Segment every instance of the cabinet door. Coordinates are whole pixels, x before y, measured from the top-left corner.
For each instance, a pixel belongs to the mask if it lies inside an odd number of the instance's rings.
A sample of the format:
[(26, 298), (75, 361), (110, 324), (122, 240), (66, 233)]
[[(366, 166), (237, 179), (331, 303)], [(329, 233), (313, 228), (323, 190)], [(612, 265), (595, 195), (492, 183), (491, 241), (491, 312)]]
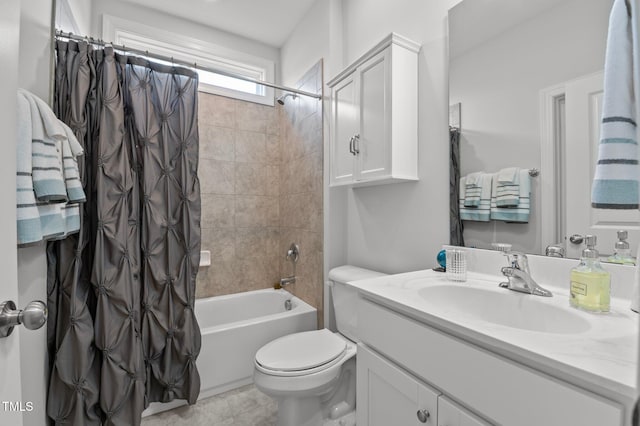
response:
[(443, 396), (438, 397), (438, 419), (437, 426), (490, 426), (490, 424), (482, 420), (451, 401)]
[(387, 48), (364, 63), (358, 68), (360, 116), (360, 132), (356, 142), (358, 169), (356, 180), (368, 180), (391, 174), (391, 154), (390, 150), (391, 136), (391, 94), (390, 49)]
[(350, 183), (354, 181), (355, 152), (353, 149), (355, 143), (353, 139), (358, 132), (358, 107), (356, 103), (357, 98), (356, 75), (353, 74), (333, 88), (332, 107), (334, 128), (331, 143), (331, 183), (336, 185)]
[(363, 345), (359, 345), (357, 356), (357, 426), (422, 425), (437, 426), (437, 403), (438, 393), (420, 382), (387, 360), (378, 355)]

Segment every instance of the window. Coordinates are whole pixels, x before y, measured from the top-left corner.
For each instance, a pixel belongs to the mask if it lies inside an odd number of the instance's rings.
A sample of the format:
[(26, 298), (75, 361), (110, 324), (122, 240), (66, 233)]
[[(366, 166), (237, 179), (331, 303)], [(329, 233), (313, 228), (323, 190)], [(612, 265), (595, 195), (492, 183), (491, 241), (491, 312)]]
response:
[(119, 18), (105, 16), (103, 22), (103, 38), (116, 44), (135, 49), (150, 52), (188, 62), (193, 62), (200, 66), (220, 71), (214, 72), (198, 70), (200, 91), (268, 105), (274, 105), (274, 93), (272, 88), (233, 77), (237, 76), (262, 81), (273, 82), (275, 65), (272, 61), (187, 37)]

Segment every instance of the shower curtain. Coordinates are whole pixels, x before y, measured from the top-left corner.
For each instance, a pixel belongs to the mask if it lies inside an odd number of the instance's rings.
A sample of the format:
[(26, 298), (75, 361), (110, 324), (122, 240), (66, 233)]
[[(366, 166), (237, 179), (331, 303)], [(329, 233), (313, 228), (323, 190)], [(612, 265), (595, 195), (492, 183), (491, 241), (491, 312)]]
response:
[(459, 209), (459, 193), (460, 171), (460, 150), (459, 146), (460, 140), (460, 130), (456, 128), (450, 128), (450, 177), (450, 244), (457, 246), (464, 246), (463, 229), (463, 223), (460, 218)]
[(49, 243), (47, 248), (48, 270), (48, 343), (51, 372), (46, 412), (53, 423), (79, 425), (139, 425), (142, 410), (151, 402), (184, 399), (194, 404), (201, 388), (195, 361), (200, 351), (200, 332), (194, 313), (195, 285), (200, 253), (200, 193), (198, 177), (197, 74), (192, 70), (153, 63), (145, 59), (118, 54), (109, 47), (96, 49), (84, 42), (57, 41), (54, 108), (57, 116), (71, 127), (85, 149), (85, 155), (80, 160), (80, 173), (87, 200), (83, 207), (80, 232), (64, 240)]

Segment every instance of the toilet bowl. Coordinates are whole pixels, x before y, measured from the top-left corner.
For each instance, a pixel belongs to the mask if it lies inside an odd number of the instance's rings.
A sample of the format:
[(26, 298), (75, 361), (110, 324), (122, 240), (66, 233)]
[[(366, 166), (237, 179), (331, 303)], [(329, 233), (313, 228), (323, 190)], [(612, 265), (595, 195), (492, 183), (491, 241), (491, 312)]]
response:
[(357, 292), (344, 283), (351, 281), (385, 275), (380, 273), (351, 266), (343, 266), (330, 271), (328, 284), (330, 286), (338, 333), (325, 329), (296, 333), (281, 337), (268, 343), (258, 350), (255, 357), (254, 382), (259, 390), (277, 400), (278, 404), (278, 426), (355, 426), (357, 326), (355, 319)]

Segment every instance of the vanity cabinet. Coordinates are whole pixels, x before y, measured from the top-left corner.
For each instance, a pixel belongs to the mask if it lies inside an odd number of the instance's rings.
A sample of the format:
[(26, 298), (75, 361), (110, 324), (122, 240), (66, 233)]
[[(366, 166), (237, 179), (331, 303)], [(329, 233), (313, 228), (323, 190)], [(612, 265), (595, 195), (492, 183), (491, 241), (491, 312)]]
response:
[(405, 425), (456, 426), (489, 426), (490, 424), (482, 420), (449, 399), (436, 389), (432, 388), (364, 345), (359, 343), (358, 350), (357, 375), (357, 424), (372, 426)]
[[(358, 374), (357, 401), (359, 426), (377, 425), (375, 416), (407, 416), (407, 422), (390, 422), (385, 424), (421, 424), (404, 412), (416, 415), (417, 410), (428, 407), (419, 394), (428, 390), (432, 396), (428, 408), (434, 425), (443, 426), (496, 424), (526, 426), (563, 426), (570, 425), (593, 426), (622, 426), (625, 410), (622, 404), (487, 350), (442, 329), (443, 325), (434, 327), (384, 305), (382, 301), (366, 299), (361, 293), (357, 308), (358, 333), (361, 340), (358, 349)], [(438, 394), (437, 408), (433, 409), (433, 394)]]
[(433, 426), (437, 425), (438, 402), (439, 392), (425, 385), (390, 362), (363, 345), (358, 345), (357, 362), (357, 397), (357, 425), (379, 426), (400, 425), (419, 425), (424, 424)]
[(328, 83), (332, 93), (330, 164), (330, 186), (352, 185), (359, 186), (418, 180), (418, 126), (417, 122), (418, 104), (418, 54), (420, 47), (417, 43), (393, 33), (339, 74)]

